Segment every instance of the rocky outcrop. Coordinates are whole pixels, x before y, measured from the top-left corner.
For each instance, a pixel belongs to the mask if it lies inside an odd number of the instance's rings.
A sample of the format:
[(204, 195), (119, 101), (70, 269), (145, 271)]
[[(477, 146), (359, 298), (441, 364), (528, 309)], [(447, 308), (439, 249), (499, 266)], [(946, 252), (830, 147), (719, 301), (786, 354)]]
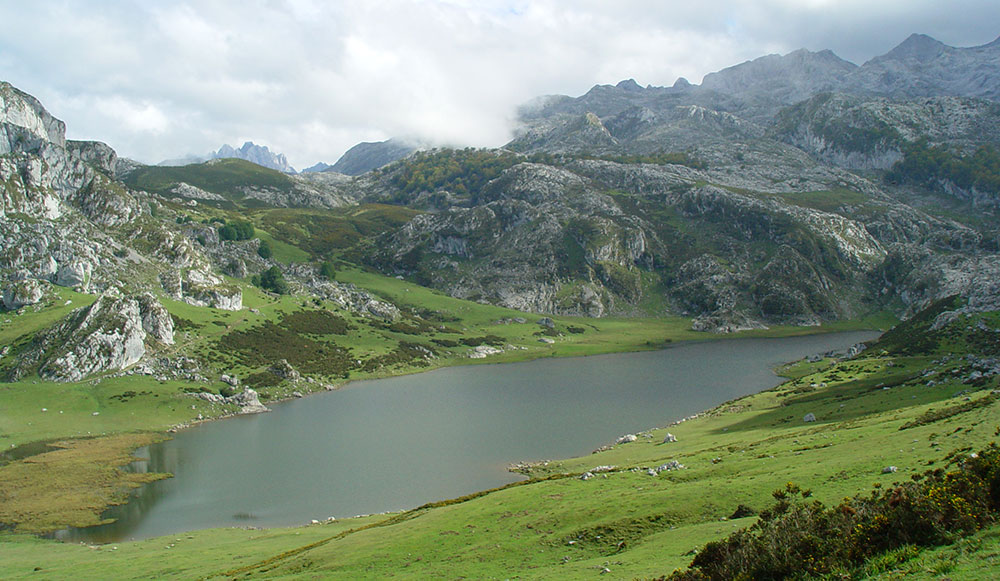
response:
[(15, 153), (33, 153), (41, 151), (48, 143), (59, 147), (65, 147), (65, 124), (48, 113), (37, 99), (15, 88), (7, 82), (0, 82), (0, 155)]
[(280, 379), (288, 381), (297, 381), (301, 379), (301, 375), (286, 359), (282, 359), (267, 369), (268, 371), (276, 376)]
[(60, 286), (73, 288), (78, 287), (84, 289), (88, 286), (91, 278), (92, 270), (91, 262), (79, 259), (70, 261), (64, 264), (60, 265), (56, 273), (55, 284)]
[[(370, 260), (392, 274), (401, 274), (461, 297), (537, 312), (596, 316), (632, 312), (649, 292), (661, 293), (675, 311), (696, 317), (696, 329), (726, 332), (760, 327), (773, 323), (816, 325), (825, 320), (854, 315), (862, 310), (858, 297), (871, 295), (868, 277), (886, 258), (886, 250), (862, 222), (834, 213), (782, 202), (779, 197), (741, 188), (691, 185), (699, 181), (722, 180), (781, 193), (815, 187), (809, 181), (844, 180), (843, 172), (811, 169), (818, 165), (800, 152), (789, 160), (770, 153), (772, 162), (757, 175), (747, 171), (701, 170), (675, 165), (638, 165), (594, 160), (575, 161), (558, 167), (534, 163), (516, 164), (487, 185), (466, 206), (418, 215), (402, 228), (381, 238)], [(859, 180), (858, 189), (875, 190)]]
[(44, 284), (36, 279), (25, 279), (8, 283), (3, 290), (2, 299), (4, 308), (8, 310), (17, 310), (25, 306), (36, 304), (41, 300), (45, 293), (44, 288)]
[(79, 309), (57, 325), (39, 334), (28, 349), (20, 354), (11, 378), (16, 379), (36, 370), (41, 377), (56, 381), (77, 381), (98, 373), (121, 370), (138, 362), (145, 356), (147, 339), (162, 344), (173, 344), (173, 323), (169, 314), (152, 295), (118, 297), (103, 295), (89, 307)]
[(267, 412), (271, 410), (265, 406), (260, 402), (258, 393), (254, 389), (247, 388), (228, 397), (217, 394), (200, 392), (190, 394), (194, 397), (213, 403), (234, 405), (238, 407), (238, 414), (251, 414)]
[(168, 271), (160, 274), (160, 282), (163, 289), (175, 300), (182, 300), (195, 306), (209, 307), (233, 311), (242, 309), (242, 292), (238, 286), (225, 284), (222, 278), (206, 270), (198, 269)]

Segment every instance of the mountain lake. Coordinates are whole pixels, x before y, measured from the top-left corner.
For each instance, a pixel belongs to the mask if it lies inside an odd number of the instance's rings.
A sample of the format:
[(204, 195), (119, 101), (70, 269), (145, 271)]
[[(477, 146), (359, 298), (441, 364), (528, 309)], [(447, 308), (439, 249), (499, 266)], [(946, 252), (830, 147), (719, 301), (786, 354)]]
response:
[(875, 332), (845, 332), (778, 339), (748, 338), (681, 343), (662, 350), (572, 358), (550, 358), (521, 363), (460, 366), (393, 378), (352, 382), (339, 389), (271, 405), (272, 412), (209, 422), (176, 433), (173, 439), (139, 450), (130, 470), (173, 473), (174, 477), (135, 489), (129, 502), (104, 513), (117, 522), (102, 526), (59, 531), (55, 537), (69, 541), (106, 542), (146, 538), (205, 528), (232, 526), (272, 527), (306, 524), (311, 521), (406, 509), (513, 482), (524, 477), (506, 471), (512, 462), (581, 456), (626, 434), (662, 426), (735, 398), (774, 387), (782, 381), (771, 370), (782, 363), (850, 346), (877, 337)]

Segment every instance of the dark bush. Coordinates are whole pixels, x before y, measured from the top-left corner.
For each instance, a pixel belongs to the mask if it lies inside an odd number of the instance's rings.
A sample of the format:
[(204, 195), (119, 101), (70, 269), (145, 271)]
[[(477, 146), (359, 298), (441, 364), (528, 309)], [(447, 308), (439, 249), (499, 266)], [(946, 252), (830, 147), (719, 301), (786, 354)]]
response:
[(254, 226), (249, 221), (237, 221), (221, 226), (218, 231), (220, 239), (224, 241), (237, 241), (248, 240), (253, 238), (255, 231)]
[(277, 266), (273, 266), (258, 275), (254, 275), (251, 280), (256, 285), (263, 289), (279, 294), (287, 294), (291, 291), (281, 271)]

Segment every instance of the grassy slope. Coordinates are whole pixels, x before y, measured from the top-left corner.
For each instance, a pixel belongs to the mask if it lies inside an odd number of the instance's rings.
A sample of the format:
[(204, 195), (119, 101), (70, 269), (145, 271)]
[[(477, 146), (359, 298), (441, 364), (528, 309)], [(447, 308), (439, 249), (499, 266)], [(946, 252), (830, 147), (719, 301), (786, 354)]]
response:
[[(740, 502), (761, 510), (770, 503), (770, 492), (790, 480), (813, 490), (817, 499), (830, 503), (867, 489), (874, 481), (886, 484), (943, 464), (942, 458), (955, 449), (977, 448), (992, 438), (997, 427), (997, 403), (901, 431), (899, 427), (930, 410), (940, 410), (983, 397), (998, 386), (997, 379), (968, 395), (954, 395), (969, 388), (953, 378), (929, 388), (920, 374), (929, 367), (945, 378), (963, 363), (957, 359), (937, 366), (931, 356), (891, 356), (886, 354), (817, 370), (803, 364), (787, 371), (794, 379), (776, 389), (722, 405), (696, 419), (641, 435), (639, 441), (596, 454), (537, 467), (532, 481), (466, 499), (382, 517), (381, 526), (365, 528), (373, 518), (270, 531), (213, 530), (98, 549), (49, 543), (19, 536), (6, 536), (0, 575), (10, 579), (29, 575), (36, 566), (54, 578), (135, 578), (173, 574), (187, 577), (248, 575), (269, 578), (493, 577), (548, 578), (588, 578), (609, 567), (615, 578), (653, 577), (687, 564), (691, 550), (753, 520), (725, 521)], [(940, 549), (878, 571), (948, 571), (958, 579), (995, 573), (998, 533), (986, 531), (963, 545)], [(584, 481), (572, 476), (597, 465), (617, 465), (617, 472)], [(648, 476), (643, 468), (678, 459), (687, 469)], [(668, 430), (679, 438), (676, 443), (660, 443)], [(817, 423), (802, 422), (805, 413), (816, 413)], [(881, 474), (887, 464), (900, 468), (896, 474)]]
[[(178, 183), (183, 182), (226, 198), (229, 204), (221, 203), (225, 206), (240, 205), (259, 206), (263, 204), (254, 200), (246, 201), (242, 188), (250, 187), (286, 192), (294, 190), (294, 182), (288, 175), (239, 159), (221, 159), (198, 164), (174, 167), (156, 166), (146, 166), (138, 169), (125, 178), (125, 183), (134, 188), (163, 195), (169, 198), (176, 196), (171, 191)], [(221, 202), (207, 201), (207, 205), (220, 205)]]

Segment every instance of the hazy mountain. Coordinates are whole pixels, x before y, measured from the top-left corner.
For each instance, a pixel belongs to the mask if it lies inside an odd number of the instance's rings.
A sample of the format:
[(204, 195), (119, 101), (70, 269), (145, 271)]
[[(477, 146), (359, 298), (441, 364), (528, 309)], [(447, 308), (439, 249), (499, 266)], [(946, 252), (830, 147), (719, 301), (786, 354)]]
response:
[(323, 162), (319, 162), (311, 166), (304, 169), (299, 173), (303, 173), (301, 174), (320, 172), (326, 171), (332, 168), (332, 166)]
[(284, 154), (271, 152), (267, 146), (259, 146), (248, 140), (238, 149), (226, 144), (220, 147), (217, 151), (201, 156), (195, 155), (163, 161), (156, 165), (165, 166), (179, 166), (202, 163), (212, 159), (228, 159), (232, 158), (246, 160), (266, 168), (273, 169), (284, 173), (293, 174), (298, 172), (289, 164)]
[(260, 146), (248, 141), (243, 144), (238, 150), (226, 144), (210, 156), (214, 159), (234, 158), (249, 161), (258, 165), (286, 173), (293, 174), (297, 171), (289, 164), (284, 154), (271, 152), (267, 146)]
[(381, 142), (362, 142), (350, 148), (341, 157), (329, 170), (347, 175), (356, 176), (381, 167), (400, 159), (417, 150), (420, 146), (396, 139), (391, 139)]

